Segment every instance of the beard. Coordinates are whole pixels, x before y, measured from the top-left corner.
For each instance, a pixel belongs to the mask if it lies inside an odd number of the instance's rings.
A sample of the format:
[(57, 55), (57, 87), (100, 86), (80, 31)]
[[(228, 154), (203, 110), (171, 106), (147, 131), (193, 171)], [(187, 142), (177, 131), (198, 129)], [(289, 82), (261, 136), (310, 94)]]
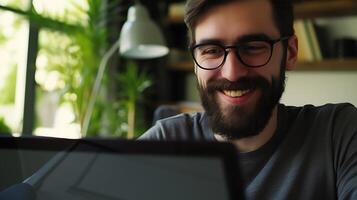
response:
[[(283, 67), (280, 67), (280, 77), (273, 77), (271, 83), (262, 77), (245, 77), (240, 79), (235, 82), (232, 82), (225, 79), (209, 80), (205, 89), (198, 83), (198, 89), (202, 103), (208, 117), (208, 122), (214, 133), (220, 135), (226, 139), (240, 139), (257, 135), (264, 129), (268, 122), (276, 105), (278, 104), (285, 88), (285, 71)], [(218, 103), (216, 93), (224, 90), (255, 90), (260, 91), (260, 95), (252, 109), (240, 105), (228, 106), (222, 108)], [(285, 63), (281, 62), (282, 66), (285, 66)]]

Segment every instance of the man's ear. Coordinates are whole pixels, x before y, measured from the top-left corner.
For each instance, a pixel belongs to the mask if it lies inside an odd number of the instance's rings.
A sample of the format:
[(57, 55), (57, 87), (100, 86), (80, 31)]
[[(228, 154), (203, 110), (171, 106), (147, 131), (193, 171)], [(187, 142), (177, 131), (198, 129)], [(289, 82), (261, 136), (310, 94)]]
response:
[(290, 37), (288, 41), (287, 51), (286, 62), (286, 70), (291, 71), (289, 70), (293, 70), (296, 66), (297, 62), (298, 46), (298, 40), (296, 36), (294, 35)]

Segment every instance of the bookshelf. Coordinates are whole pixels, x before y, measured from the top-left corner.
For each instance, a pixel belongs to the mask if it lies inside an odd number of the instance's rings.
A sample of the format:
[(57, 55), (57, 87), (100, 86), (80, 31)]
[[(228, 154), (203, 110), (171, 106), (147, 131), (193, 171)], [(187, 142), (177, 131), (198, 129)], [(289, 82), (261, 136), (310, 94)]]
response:
[(308, 1), (307, 0), (296, 3), (294, 8), (295, 16), (296, 19), (308, 18), (329, 17), (345, 16), (350, 15), (357, 15), (357, 1), (353, 0), (322, 0)]
[[(330, 17), (349, 16), (357, 15), (357, 0), (306, 0), (304, 1), (300, 1), (296, 3), (294, 8), (295, 16), (297, 20), (303, 19), (326, 18)], [(338, 58), (334, 59), (330, 58), (316, 61), (310, 61), (298, 62), (297, 66), (297, 70), (306, 71), (310, 70), (313, 71), (322, 71), (357, 70), (357, 58), (340, 59)], [(193, 62), (189, 59), (187, 60), (181, 60), (167, 63), (170, 70), (178, 71), (193, 72)], [(177, 12), (176, 15), (172, 17), (168, 17), (168, 23), (183, 23), (183, 16), (177, 15)]]
[(297, 66), (296, 70), (299, 71), (356, 71), (357, 69), (357, 58), (348, 58), (344, 59), (325, 59), (320, 61), (310, 62), (301, 62), (297, 64)]

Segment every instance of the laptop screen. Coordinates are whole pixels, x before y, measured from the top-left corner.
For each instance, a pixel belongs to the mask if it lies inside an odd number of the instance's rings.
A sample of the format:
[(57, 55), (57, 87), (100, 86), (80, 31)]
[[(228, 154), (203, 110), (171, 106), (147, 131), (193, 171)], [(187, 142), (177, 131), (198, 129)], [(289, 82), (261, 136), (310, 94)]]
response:
[(16, 151), (19, 156), (20, 169), (23, 181), (31, 185), (38, 199), (66, 199), (70, 200), (85, 199), (108, 200), (114, 199), (123, 200), (135, 200), (139, 199), (154, 200), (161, 199), (180, 200), (184, 199), (188, 200), (195, 199), (217, 200), (242, 199), (241, 181), (238, 171), (236, 150), (231, 145), (223, 143), (202, 143), (194, 142), (190, 143), (168, 142), (127, 141), (119, 140), (62, 140), (58, 143), (49, 138), (50, 141), (31, 139), (28, 143), (37, 143), (35, 147), (19, 145), (15, 148), (3, 148), (2, 151)]

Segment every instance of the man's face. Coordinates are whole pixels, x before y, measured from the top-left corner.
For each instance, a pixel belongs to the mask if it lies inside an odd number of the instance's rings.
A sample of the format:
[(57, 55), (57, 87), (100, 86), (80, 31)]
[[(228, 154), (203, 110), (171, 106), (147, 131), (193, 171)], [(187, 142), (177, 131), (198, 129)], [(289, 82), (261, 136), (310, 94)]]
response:
[[(213, 130), (217, 133), (228, 139), (237, 139), (251, 136), (259, 134), (266, 125), (271, 115), (272, 111), (277, 104), (284, 89), (285, 69), (285, 63), (284, 48), (281, 41), (273, 45), (273, 52), (270, 61), (264, 66), (257, 68), (249, 68), (242, 64), (233, 51), (228, 54), (225, 62), (220, 68), (213, 70), (205, 70), (195, 66), (195, 69), (198, 81), (198, 87), (203, 105), (209, 117), (210, 124)], [(247, 38), (254, 38), (256, 36), (262, 36), (272, 39), (276, 39), (280, 38), (280, 34), (274, 23), (272, 13), (272, 9), (269, 1), (253, 0), (247, 1), (238, 1), (210, 9), (198, 22), (195, 31), (195, 41), (197, 45), (207, 41), (213, 41), (221, 43), (225, 45), (233, 45)]]

